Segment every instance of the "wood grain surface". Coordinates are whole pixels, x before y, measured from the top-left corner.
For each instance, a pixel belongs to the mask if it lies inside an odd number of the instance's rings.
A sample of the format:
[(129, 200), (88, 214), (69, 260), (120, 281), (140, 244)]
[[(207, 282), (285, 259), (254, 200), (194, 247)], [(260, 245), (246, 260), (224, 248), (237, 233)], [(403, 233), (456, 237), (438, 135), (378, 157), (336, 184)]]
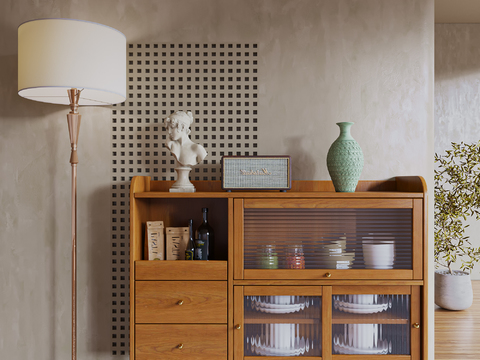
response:
[(180, 360), (184, 359), (207, 360), (225, 360), (227, 357), (227, 325), (207, 325), (203, 324), (195, 325), (191, 324), (185, 325), (168, 324), (168, 325), (137, 324), (135, 328), (137, 335), (137, 340), (135, 348), (136, 359), (141, 360)]
[(440, 308), (436, 306), (435, 311), (435, 360), (455, 360), (480, 359), (480, 280), (472, 281), (474, 297), (473, 304), (469, 309), (461, 311), (451, 311)]
[(136, 305), (135, 309), (136, 323), (227, 323), (227, 281), (136, 281)]

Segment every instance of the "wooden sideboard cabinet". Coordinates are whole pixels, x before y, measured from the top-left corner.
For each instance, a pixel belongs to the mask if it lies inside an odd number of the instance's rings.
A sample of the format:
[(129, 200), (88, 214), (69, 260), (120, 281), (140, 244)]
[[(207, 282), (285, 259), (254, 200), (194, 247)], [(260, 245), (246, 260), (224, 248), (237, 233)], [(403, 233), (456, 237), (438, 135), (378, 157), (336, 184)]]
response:
[[(171, 181), (151, 181), (149, 177), (133, 177), (130, 189), (130, 356), (131, 360), (182, 359), (275, 359), (291, 357), (329, 360), (364, 359), (416, 360), (427, 359), (427, 277), (426, 186), (422, 177), (400, 177), (386, 181), (360, 181), (356, 193), (336, 193), (330, 181), (294, 181), (290, 191), (222, 191), (220, 181), (193, 181), (197, 191), (193, 193), (169, 193)], [(215, 231), (214, 259), (207, 261), (146, 261), (143, 254), (146, 221), (163, 220), (165, 227), (184, 227), (190, 219), (194, 219), (194, 228), (200, 224), (202, 207), (209, 207), (209, 221)]]

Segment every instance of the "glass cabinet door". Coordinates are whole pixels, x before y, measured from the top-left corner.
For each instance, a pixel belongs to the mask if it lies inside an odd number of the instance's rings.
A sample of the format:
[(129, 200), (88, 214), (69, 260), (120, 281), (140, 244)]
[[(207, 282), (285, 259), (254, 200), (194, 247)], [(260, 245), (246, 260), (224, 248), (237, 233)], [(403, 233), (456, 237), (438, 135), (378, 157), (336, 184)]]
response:
[(412, 310), (415, 302), (419, 302), (418, 294), (419, 288), (407, 286), (395, 286), (373, 287), (369, 291), (364, 288), (360, 291), (356, 291), (355, 287), (333, 286), (332, 305), (332, 355), (412, 355), (412, 345), (417, 346), (419, 341), (419, 335), (414, 333), (412, 339), (412, 331), (420, 328), (419, 320)]
[(336, 278), (346, 270), (360, 270), (348, 272), (348, 278), (367, 279), (372, 278), (374, 273), (381, 271), (385, 274), (389, 273), (392, 278), (414, 279), (422, 264), (421, 253), (413, 244), (420, 243), (414, 236), (421, 236), (421, 211), (415, 210), (415, 201), (394, 199), (387, 200), (351, 199), (347, 201), (327, 199), (288, 201), (280, 199), (247, 199), (242, 203), (240, 224), (236, 223), (236, 243), (242, 243), (236, 248), (241, 249), (242, 257), (235, 262), (235, 279), (268, 279), (293, 278), (312, 279), (326, 276)]
[(235, 329), (234, 336), (235, 358), (238, 359), (246, 357), (269, 357), (273, 356), (288, 357), (321, 357), (322, 345), (322, 306), (321, 287), (297, 286), (234, 286), (235, 304)]

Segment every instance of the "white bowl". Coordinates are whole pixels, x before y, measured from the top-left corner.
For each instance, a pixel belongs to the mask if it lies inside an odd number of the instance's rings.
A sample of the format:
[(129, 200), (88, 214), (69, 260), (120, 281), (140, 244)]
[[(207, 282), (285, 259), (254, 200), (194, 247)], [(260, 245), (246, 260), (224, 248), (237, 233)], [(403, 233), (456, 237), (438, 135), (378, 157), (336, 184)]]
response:
[(352, 304), (366, 304), (368, 305), (377, 303), (378, 295), (376, 294), (351, 294), (347, 296), (348, 302)]
[(365, 266), (367, 268), (388, 268), (392, 267), (394, 262), (395, 256), (395, 249), (393, 241), (383, 242), (376, 242), (364, 240), (362, 247)]
[(269, 324), (265, 326), (265, 331), (262, 335), (258, 335), (250, 338), (251, 351), (260, 356), (298, 356), (309, 352), (310, 348), (310, 341), (309, 339), (299, 335), (298, 324)]

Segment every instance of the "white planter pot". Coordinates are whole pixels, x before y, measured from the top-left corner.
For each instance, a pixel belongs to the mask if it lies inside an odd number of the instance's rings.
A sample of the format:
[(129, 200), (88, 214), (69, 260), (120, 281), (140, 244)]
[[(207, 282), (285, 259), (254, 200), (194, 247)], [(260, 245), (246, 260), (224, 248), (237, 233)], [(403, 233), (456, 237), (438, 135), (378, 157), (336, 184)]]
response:
[(462, 271), (454, 271), (454, 275), (450, 274), (447, 270), (441, 270), (439, 271), (435, 271), (435, 304), (445, 309), (452, 310), (464, 310), (470, 307), (473, 301), (473, 294), (470, 274)]

